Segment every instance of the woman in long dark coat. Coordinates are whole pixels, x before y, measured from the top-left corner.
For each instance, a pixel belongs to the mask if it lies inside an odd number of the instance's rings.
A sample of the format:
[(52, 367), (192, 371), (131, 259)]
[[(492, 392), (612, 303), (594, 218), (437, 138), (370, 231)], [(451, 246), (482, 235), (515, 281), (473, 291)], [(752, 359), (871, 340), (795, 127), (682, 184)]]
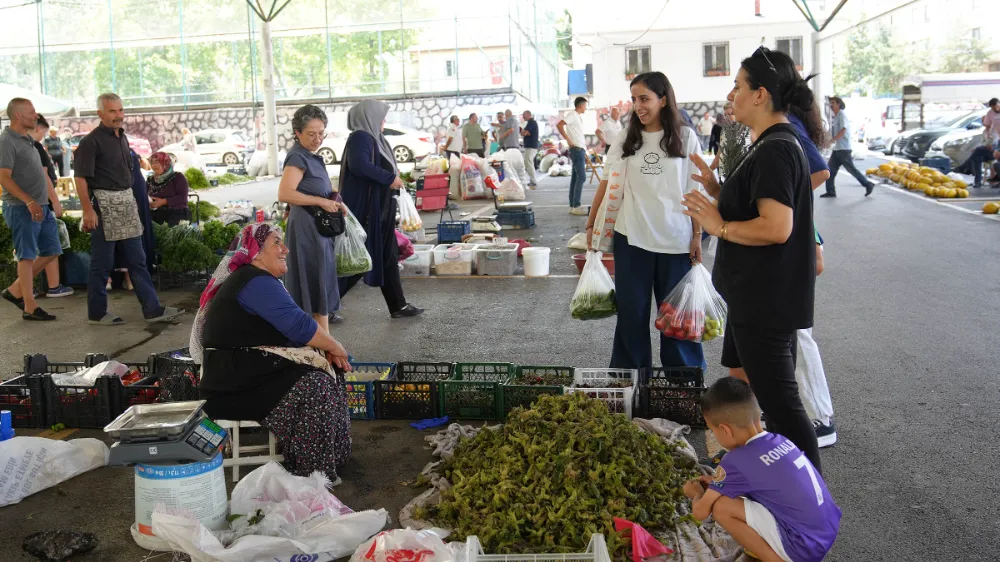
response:
[(347, 142), (340, 175), (340, 191), (343, 201), (360, 222), (367, 234), (366, 247), (372, 258), (373, 269), (366, 274), (340, 278), (340, 294), (342, 298), (360, 280), (373, 287), (380, 287), (392, 318), (411, 317), (421, 314), (424, 310), (406, 302), (401, 283), (398, 266), (398, 247), (395, 236), (395, 222), (397, 203), (394, 196), (403, 186), (390, 145), (382, 132), (389, 106), (383, 102), (367, 99), (351, 108), (348, 114), (348, 127), (352, 131)]

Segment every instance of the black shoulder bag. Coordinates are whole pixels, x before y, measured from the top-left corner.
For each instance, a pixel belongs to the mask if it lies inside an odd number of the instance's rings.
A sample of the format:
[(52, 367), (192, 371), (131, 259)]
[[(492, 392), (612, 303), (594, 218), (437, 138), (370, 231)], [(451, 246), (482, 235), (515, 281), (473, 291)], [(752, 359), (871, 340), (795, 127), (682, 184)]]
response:
[(313, 216), (315, 225), (318, 232), (322, 237), (332, 238), (340, 235), (344, 233), (346, 225), (343, 211), (329, 212), (318, 206), (305, 206), (304, 208), (309, 214)]

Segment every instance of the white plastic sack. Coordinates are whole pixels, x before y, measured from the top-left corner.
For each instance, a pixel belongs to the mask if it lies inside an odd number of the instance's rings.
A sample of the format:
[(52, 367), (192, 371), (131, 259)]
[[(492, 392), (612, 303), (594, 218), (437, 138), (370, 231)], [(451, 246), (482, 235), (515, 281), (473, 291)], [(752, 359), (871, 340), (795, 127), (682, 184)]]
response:
[(541, 159), (539, 165), (539, 170), (543, 173), (549, 173), (550, 167), (554, 164), (558, 157), (558, 155), (554, 154), (545, 154)]
[(461, 176), (462, 199), (478, 199), (488, 197), (483, 179), (484, 175), (481, 169), (483, 165), (488, 166), (483, 159), (473, 156), (467, 155), (462, 155)]
[(510, 148), (504, 151), (507, 155), (506, 162), (505, 173), (513, 173), (519, 179), (521, 184), (523, 185), (528, 183), (528, 179), (526, 168), (525, 168), (523, 155), (519, 149), (514, 148)]
[[(247, 174), (252, 177), (258, 177), (268, 175), (267, 154), (267, 150), (255, 150), (251, 156), (246, 166)], [(278, 150), (278, 175), (282, 171), (287, 152), (282, 150)]]
[(569, 240), (568, 247), (570, 249), (580, 251), (584, 251), (584, 252), (588, 250), (586, 240), (586, 232), (576, 234)]
[[(408, 528), (406, 529), (396, 529), (382, 532), (360, 546), (351, 557), (349, 562), (465, 562), (465, 543), (459, 542), (445, 543), (443, 539), (450, 533), (442, 529), (415, 530)], [(417, 552), (420, 557), (414, 557)]]
[(107, 465), (110, 452), (108, 446), (98, 439), (84, 438), (64, 441), (35, 437), (15, 437), (0, 443), (0, 507), (18, 503), (25, 497), (58, 484), (75, 476), (99, 467)]
[(388, 521), (385, 509), (354, 513), (326, 489), (330, 481), (318, 471), (309, 477), (292, 476), (277, 463), (271, 462), (251, 472), (234, 487), (230, 509), (231, 513), (263, 515), (259, 523), (249, 525), (245, 517), (235, 520), (230, 531), (212, 533), (194, 518), (168, 510), (158, 510), (152, 514), (153, 532), (175, 549), (189, 554), (195, 562), (294, 561), (303, 560), (323, 562), (348, 556), (370, 537), (382, 529)]
[(520, 181), (513, 175), (505, 175), (505, 179), (501, 182), (499, 191), (505, 201), (521, 201), (526, 198), (525, 191)]
[(84, 369), (71, 373), (57, 373), (49, 375), (56, 386), (82, 386), (93, 387), (97, 379), (104, 376), (113, 376), (120, 379), (129, 373), (129, 368), (125, 365), (119, 362), (111, 360), (103, 362), (89, 368)]

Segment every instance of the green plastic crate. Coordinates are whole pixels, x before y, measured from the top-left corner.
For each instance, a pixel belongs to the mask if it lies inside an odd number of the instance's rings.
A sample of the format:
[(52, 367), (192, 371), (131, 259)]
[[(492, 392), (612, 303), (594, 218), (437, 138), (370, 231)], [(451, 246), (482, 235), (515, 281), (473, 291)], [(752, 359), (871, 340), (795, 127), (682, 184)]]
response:
[[(517, 407), (529, 407), (536, 401), (539, 396), (547, 394), (556, 395), (562, 395), (564, 387), (570, 386), (573, 381), (574, 368), (561, 366), (519, 366), (515, 375), (509, 382), (501, 385), (500, 390), (500, 421), (505, 421), (511, 410)], [(541, 379), (535, 384), (528, 384), (526, 381), (532, 378)]]
[(507, 381), (516, 374), (516, 366), (510, 363), (495, 363), (487, 362), (485, 363), (456, 363), (453, 368), (451, 380), (473, 381), (503, 383)]
[(460, 375), (454, 375), (452, 379), (438, 382), (439, 399), (442, 416), (448, 416), (450, 420), (460, 419), (471, 420), (497, 420), (500, 410), (500, 382), (462, 379)]

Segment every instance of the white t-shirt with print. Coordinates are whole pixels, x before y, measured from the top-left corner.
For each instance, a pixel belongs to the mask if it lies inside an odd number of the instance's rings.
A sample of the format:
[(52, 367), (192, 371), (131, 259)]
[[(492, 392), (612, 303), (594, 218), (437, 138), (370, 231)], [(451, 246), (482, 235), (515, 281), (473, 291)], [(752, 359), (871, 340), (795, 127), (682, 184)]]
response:
[(569, 112), (563, 119), (566, 123), (565, 128), (568, 142), (573, 146), (582, 148), (586, 148), (586, 142), (583, 130), (583, 124), (581, 115), (574, 110)]
[(462, 152), (463, 146), (463, 139), (460, 125), (450, 124), (446, 134), (446, 138), (452, 138), (451, 143), (447, 145), (446, 150), (456, 152)]
[[(629, 244), (651, 252), (671, 254), (689, 254), (692, 235), (691, 218), (683, 214), (682, 197), (689, 192), (701, 189), (701, 185), (690, 177), (697, 169), (687, 156), (693, 153), (700, 153), (701, 147), (694, 130), (688, 127), (680, 127), (684, 158), (669, 157), (662, 150), (659, 144), (664, 132), (642, 132), (642, 145), (634, 155), (626, 159), (624, 196), (615, 227), (615, 231), (628, 237)], [(612, 162), (622, 157), (627, 130), (620, 134), (609, 150), (607, 162)]]

